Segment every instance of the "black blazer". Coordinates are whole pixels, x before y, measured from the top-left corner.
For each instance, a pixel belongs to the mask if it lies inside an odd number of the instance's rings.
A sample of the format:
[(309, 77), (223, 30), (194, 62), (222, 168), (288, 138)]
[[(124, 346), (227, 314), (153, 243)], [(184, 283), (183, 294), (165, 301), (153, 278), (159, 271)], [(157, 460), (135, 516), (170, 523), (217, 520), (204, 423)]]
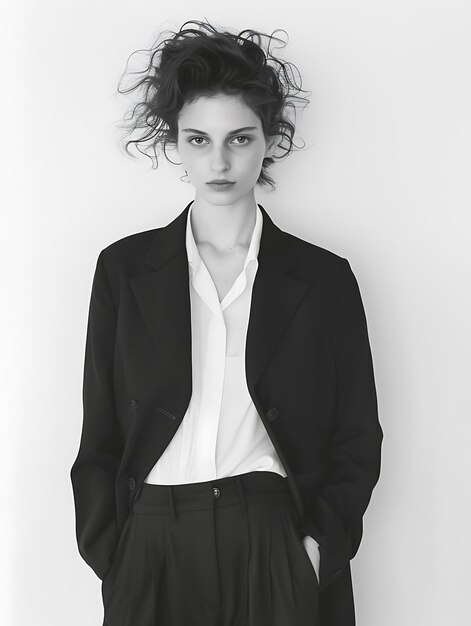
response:
[[(261, 205), (263, 225), (246, 342), (246, 380), (252, 400), (287, 473), (287, 479), (299, 516), (299, 533), (313, 536), (320, 545), (320, 621), (341, 626), (354, 623), (349, 562), (358, 550), (362, 534), (362, 519), (379, 476), (382, 432), (378, 419), (375, 383), (365, 315), (357, 282), (346, 259), (286, 232), (277, 227)], [(172, 439), (188, 407), (192, 392), (191, 329), (188, 262), (185, 243), (185, 231), (189, 205), (168, 225), (127, 236), (103, 248), (98, 257), (92, 287), (85, 352), (83, 388), (83, 425), (79, 450), (70, 472), (75, 503), (77, 540), (80, 554), (102, 580), (107, 573), (131, 506), (145, 478)]]

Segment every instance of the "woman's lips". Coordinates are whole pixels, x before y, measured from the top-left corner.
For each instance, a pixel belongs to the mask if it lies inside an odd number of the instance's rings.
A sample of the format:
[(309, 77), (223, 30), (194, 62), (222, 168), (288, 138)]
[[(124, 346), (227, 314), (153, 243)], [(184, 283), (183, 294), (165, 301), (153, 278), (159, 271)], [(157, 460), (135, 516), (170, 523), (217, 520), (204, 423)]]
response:
[(229, 189), (236, 183), (232, 182), (230, 183), (207, 183), (213, 190), (218, 191), (223, 191)]

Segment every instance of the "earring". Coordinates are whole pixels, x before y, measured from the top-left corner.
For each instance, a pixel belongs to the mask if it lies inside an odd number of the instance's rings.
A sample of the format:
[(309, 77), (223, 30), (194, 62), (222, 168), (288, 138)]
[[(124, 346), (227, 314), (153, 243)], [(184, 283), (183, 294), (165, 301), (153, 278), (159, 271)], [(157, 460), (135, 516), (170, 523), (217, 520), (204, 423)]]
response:
[[(189, 179), (187, 171), (185, 169), (185, 175), (181, 177), (180, 176), (180, 180), (183, 182), (188, 183), (190, 182), (190, 179)], [(185, 177), (184, 176), (188, 177), (188, 180), (185, 181), (181, 180)]]

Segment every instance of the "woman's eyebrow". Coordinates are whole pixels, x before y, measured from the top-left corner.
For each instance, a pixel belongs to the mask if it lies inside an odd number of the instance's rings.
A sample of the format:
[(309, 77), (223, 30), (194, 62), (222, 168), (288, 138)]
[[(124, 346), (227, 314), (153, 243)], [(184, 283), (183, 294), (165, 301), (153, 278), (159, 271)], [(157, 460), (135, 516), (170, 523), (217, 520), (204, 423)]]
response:
[[(247, 126), (237, 129), (233, 130), (228, 133), (228, 135), (230, 135), (251, 130), (255, 130), (258, 128), (254, 126)], [(189, 132), (196, 133), (202, 135), (208, 135), (208, 133), (192, 128), (186, 128), (181, 130), (183, 131), (181, 132)]]

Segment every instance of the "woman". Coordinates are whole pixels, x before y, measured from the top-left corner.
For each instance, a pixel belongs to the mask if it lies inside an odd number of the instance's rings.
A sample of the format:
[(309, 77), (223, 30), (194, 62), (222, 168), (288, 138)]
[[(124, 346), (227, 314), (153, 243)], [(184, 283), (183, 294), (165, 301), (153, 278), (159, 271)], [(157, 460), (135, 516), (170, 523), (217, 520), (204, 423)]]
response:
[(91, 294), (84, 369), (82, 439), (71, 473), (75, 502), (79, 552), (101, 579), (106, 625), (239, 626), (349, 626), (355, 622), (349, 561), (357, 552), (362, 532), (362, 518), (379, 475), (382, 432), (378, 419), (374, 377), (365, 316), (357, 283), (347, 260), (279, 229), (254, 197), (255, 185), (272, 184), (267, 167), (293, 150), (294, 127), (287, 114), (301, 91), (290, 73), (292, 67), (262, 48), (259, 32), (222, 33), (208, 23), (194, 21), (154, 48), (143, 77), (127, 91), (144, 88), (144, 100), (133, 109), (131, 131), (144, 130), (135, 143), (140, 150), (146, 145), (176, 148), (196, 193), (193, 201), (167, 226), (134, 234), (108, 245), (98, 256)]

